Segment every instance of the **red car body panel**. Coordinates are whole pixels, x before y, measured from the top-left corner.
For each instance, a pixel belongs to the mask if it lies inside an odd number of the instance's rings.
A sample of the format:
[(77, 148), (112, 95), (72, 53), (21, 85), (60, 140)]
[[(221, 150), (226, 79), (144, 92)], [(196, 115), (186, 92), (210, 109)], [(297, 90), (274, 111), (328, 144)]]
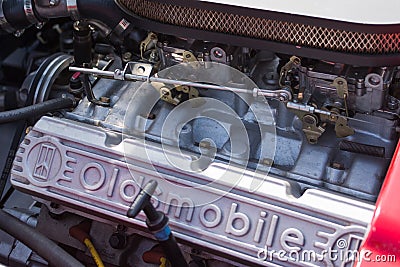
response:
[[(384, 183), (376, 204), (376, 210), (366, 238), (360, 250), (360, 257), (357, 266), (361, 267), (382, 266), (390, 267), (393, 266), (400, 267), (400, 141), (395, 152)], [(380, 257), (381, 260), (377, 260), (377, 256)]]

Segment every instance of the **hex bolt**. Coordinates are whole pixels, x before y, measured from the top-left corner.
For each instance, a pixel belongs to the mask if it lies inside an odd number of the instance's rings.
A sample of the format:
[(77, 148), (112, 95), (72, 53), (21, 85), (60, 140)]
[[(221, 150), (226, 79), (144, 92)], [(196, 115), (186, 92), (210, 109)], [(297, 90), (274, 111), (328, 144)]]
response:
[(335, 169), (340, 170), (344, 170), (344, 165), (342, 163), (338, 162), (333, 162), (331, 165), (332, 168)]
[(115, 249), (122, 249), (126, 247), (127, 243), (126, 236), (120, 233), (115, 233), (110, 236), (109, 241), (110, 246)]
[(137, 72), (140, 74), (144, 74), (146, 70), (147, 69), (143, 66), (139, 66), (137, 69)]
[(395, 101), (397, 100), (392, 98), (388, 101), (387, 105), (390, 110), (394, 110), (398, 109), (399, 105), (398, 101)]
[(371, 76), (369, 79), (369, 83), (376, 86), (377, 85), (379, 85), (380, 81), (380, 79), (375, 75)]
[(317, 122), (316, 118), (315, 117), (310, 115), (307, 115), (303, 117), (303, 122), (309, 124), (316, 124)]
[(159, 55), (158, 57), (158, 52), (155, 50), (153, 50), (150, 54), (150, 59), (154, 61), (158, 61)]
[(25, 31), (24, 29), (20, 30), (16, 30), (14, 33), (14, 36), (18, 38), (22, 36)]
[(25, 133), (27, 134), (31, 133), (30, 132), (33, 128), (34, 127), (30, 126), (26, 128)]
[(104, 96), (100, 98), (100, 101), (104, 103), (110, 103), (110, 98), (106, 97), (105, 98)]
[(125, 232), (127, 230), (126, 226), (119, 224), (116, 228), (117, 232)]
[(50, 0), (49, 3), (50, 6), (54, 6), (53, 7), (58, 5), (60, 1), (58, 0)]
[(121, 76), (122, 75), (122, 71), (120, 69), (116, 69), (114, 72), (115, 76)]
[(214, 52), (214, 56), (219, 59), (223, 57), (223, 52), (219, 49), (215, 49)]
[(35, 24), (35, 27), (40, 30), (41, 29), (44, 27), (45, 23), (43, 22), (39, 22)]
[(52, 202), (51, 201), (50, 206), (52, 209), (57, 209), (61, 206), (59, 204)]
[(161, 88), (161, 93), (163, 96), (167, 96), (171, 93), (169, 93), (169, 89), (167, 88)]
[(122, 57), (123, 61), (125, 62), (129, 62), (132, 58), (132, 53), (128, 52), (127, 52), (123, 54)]
[(208, 149), (211, 148), (211, 143), (207, 141), (202, 141), (199, 143), (199, 147), (202, 148)]
[(266, 158), (264, 159), (263, 159), (261, 163), (266, 166), (272, 166), (273, 164), (273, 160), (271, 159)]
[(153, 120), (157, 117), (156, 116), (154, 113), (151, 113), (147, 114), (147, 119), (152, 120)]

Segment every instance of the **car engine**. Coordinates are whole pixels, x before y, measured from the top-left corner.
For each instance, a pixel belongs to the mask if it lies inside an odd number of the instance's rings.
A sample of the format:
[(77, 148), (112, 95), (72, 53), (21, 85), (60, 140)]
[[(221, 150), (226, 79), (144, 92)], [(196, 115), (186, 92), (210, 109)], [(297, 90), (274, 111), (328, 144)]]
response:
[[(368, 230), (379, 194), (398, 142), (400, 103), (400, 28), (396, 25), (371, 25), (303, 15), (209, 1), (97, 0), (0, 0), (1, 57), (0, 82), (0, 127), (1, 209), (31, 226), (31, 231), (51, 240), (85, 266), (353, 266), (355, 258), (342, 256), (358, 250)], [(8, 266), (62, 266), (24, 242), (5, 230), (0, 233), (0, 262)], [(313, 252), (310, 258), (299, 257), (301, 252)], [(326, 251), (339, 253), (342, 257), (333, 257)]]

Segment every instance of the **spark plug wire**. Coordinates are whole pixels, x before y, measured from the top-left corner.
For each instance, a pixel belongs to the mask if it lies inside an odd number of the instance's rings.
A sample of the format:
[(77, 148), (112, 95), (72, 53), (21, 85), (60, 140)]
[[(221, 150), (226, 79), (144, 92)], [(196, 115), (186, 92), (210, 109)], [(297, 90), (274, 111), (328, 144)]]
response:
[(104, 267), (104, 263), (102, 261), (100, 256), (94, 246), (92, 242), (88, 233), (90, 228), (90, 222), (86, 221), (83, 221), (83, 222), (77, 225), (72, 227), (69, 229), (69, 233), (71, 236), (79, 241), (87, 247), (97, 267)]

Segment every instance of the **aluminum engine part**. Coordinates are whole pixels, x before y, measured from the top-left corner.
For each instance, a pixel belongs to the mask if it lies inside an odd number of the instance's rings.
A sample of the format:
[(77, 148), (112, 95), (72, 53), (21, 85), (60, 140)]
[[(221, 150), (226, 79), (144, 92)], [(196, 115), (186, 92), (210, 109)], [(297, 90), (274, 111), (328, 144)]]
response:
[[(314, 249), (320, 253), (324, 250), (335, 249), (337, 240), (345, 239), (354, 248), (361, 242), (367, 226), (372, 217), (374, 206), (359, 201), (313, 189), (308, 190), (300, 197), (295, 197), (298, 193), (295, 185), (271, 176), (267, 177), (247, 170), (235, 186), (232, 182), (244, 171), (240, 168), (220, 163), (213, 163), (203, 174), (196, 176), (174, 171), (168, 163), (166, 156), (178, 158), (183, 161), (193, 161), (193, 155), (188, 154), (184, 157), (174, 149), (163, 149), (155, 143), (144, 144), (138, 139), (128, 138), (116, 145), (114, 134), (101, 128), (64, 119), (42, 118), (27, 136), (18, 153), (12, 176), (13, 185), (23, 191), (64, 204), (71, 207), (132, 225), (144, 226), (144, 218), (142, 214), (135, 220), (128, 219), (125, 215), (131, 202), (140, 190), (140, 186), (152, 179), (157, 180), (159, 184), (154, 203), (158, 208), (168, 214), (171, 220), (171, 226), (178, 238), (204, 247), (258, 264), (269, 266), (275, 265), (259, 259), (265, 247), (278, 251), (282, 249), (290, 251), (294, 245), (288, 238), (296, 236), (296, 246), (302, 249)], [(312, 264), (319, 266), (331, 264), (326, 257)], [(263, 181), (255, 191), (251, 192), (251, 183)], [(215, 174), (226, 173), (221, 179), (215, 180)], [(311, 266), (309, 262), (295, 262), (300, 265)], [(152, 160), (150, 165), (146, 153), (151, 153)], [(277, 264), (280, 259), (274, 258)], [(213, 186), (207, 186), (211, 182)]]
[[(303, 123), (282, 103), (271, 101), (269, 106), (262, 102), (251, 100), (250, 108), (236, 95), (230, 92), (198, 89), (202, 98), (213, 98), (227, 105), (238, 114), (238, 118), (246, 129), (249, 142), (248, 160), (242, 160), (240, 154), (233, 158), (234, 162), (256, 169), (269, 170), (275, 174), (298, 182), (302, 189), (323, 187), (331, 190), (371, 201), (375, 200), (395, 146), (395, 131), (396, 121), (372, 115), (357, 113), (349, 121), (349, 125), (356, 133), (344, 139), (350, 142), (373, 145), (386, 152), (380, 157), (340, 150), (340, 141), (330, 125), (316, 144), (311, 145), (307, 141), (302, 129)], [(196, 153), (201, 153), (199, 145), (203, 139), (207, 139), (216, 145), (216, 158), (228, 161), (230, 154), (229, 134), (220, 123), (204, 118), (195, 118), (187, 122), (187, 112), (184, 107), (175, 106), (159, 100), (159, 93), (150, 86), (138, 93), (140, 87), (148, 85), (140, 83), (125, 83), (118, 81), (100, 80), (94, 88), (96, 95), (106, 95), (111, 99), (112, 108), (95, 107), (85, 100), (74, 111), (66, 116), (71, 119), (106, 128), (115, 131), (142, 136), (159, 143), (165, 142)], [(259, 124), (266, 128), (273, 127), (276, 121), (276, 129), (269, 132), (276, 134), (274, 154), (264, 152), (269, 150), (259, 141), (268, 140), (268, 136), (260, 136)], [(231, 86), (229, 75), (215, 74), (212, 82)], [(175, 78), (190, 77), (178, 64), (172, 72)], [(172, 134), (172, 130), (162, 132), (166, 118), (170, 118), (167, 129), (184, 129), (178, 134)], [(320, 88), (307, 87), (309, 93), (318, 96)], [(126, 120), (128, 107), (131, 120)], [(219, 73), (210, 68), (207, 73)], [(160, 72), (158, 76), (166, 75), (170, 72)], [(251, 81), (247, 88), (255, 88)], [(244, 88), (246, 84), (233, 83)], [(224, 120), (222, 114), (217, 120)], [(225, 66), (224, 72), (231, 68)]]
[(301, 100), (304, 104), (311, 100), (323, 107), (333, 107), (341, 109), (345, 109), (343, 91), (340, 95), (338, 88), (335, 84), (336, 79), (342, 79), (346, 84), (347, 90), (347, 107), (349, 111), (363, 113), (371, 113), (386, 108), (387, 98), (387, 91), (392, 81), (393, 73), (394, 68), (379, 68), (372, 70), (365, 68), (347, 66), (342, 64), (327, 63), (323, 62), (319, 62), (315, 64), (300, 67), (299, 76), (299, 88), (304, 89), (303, 96)]

